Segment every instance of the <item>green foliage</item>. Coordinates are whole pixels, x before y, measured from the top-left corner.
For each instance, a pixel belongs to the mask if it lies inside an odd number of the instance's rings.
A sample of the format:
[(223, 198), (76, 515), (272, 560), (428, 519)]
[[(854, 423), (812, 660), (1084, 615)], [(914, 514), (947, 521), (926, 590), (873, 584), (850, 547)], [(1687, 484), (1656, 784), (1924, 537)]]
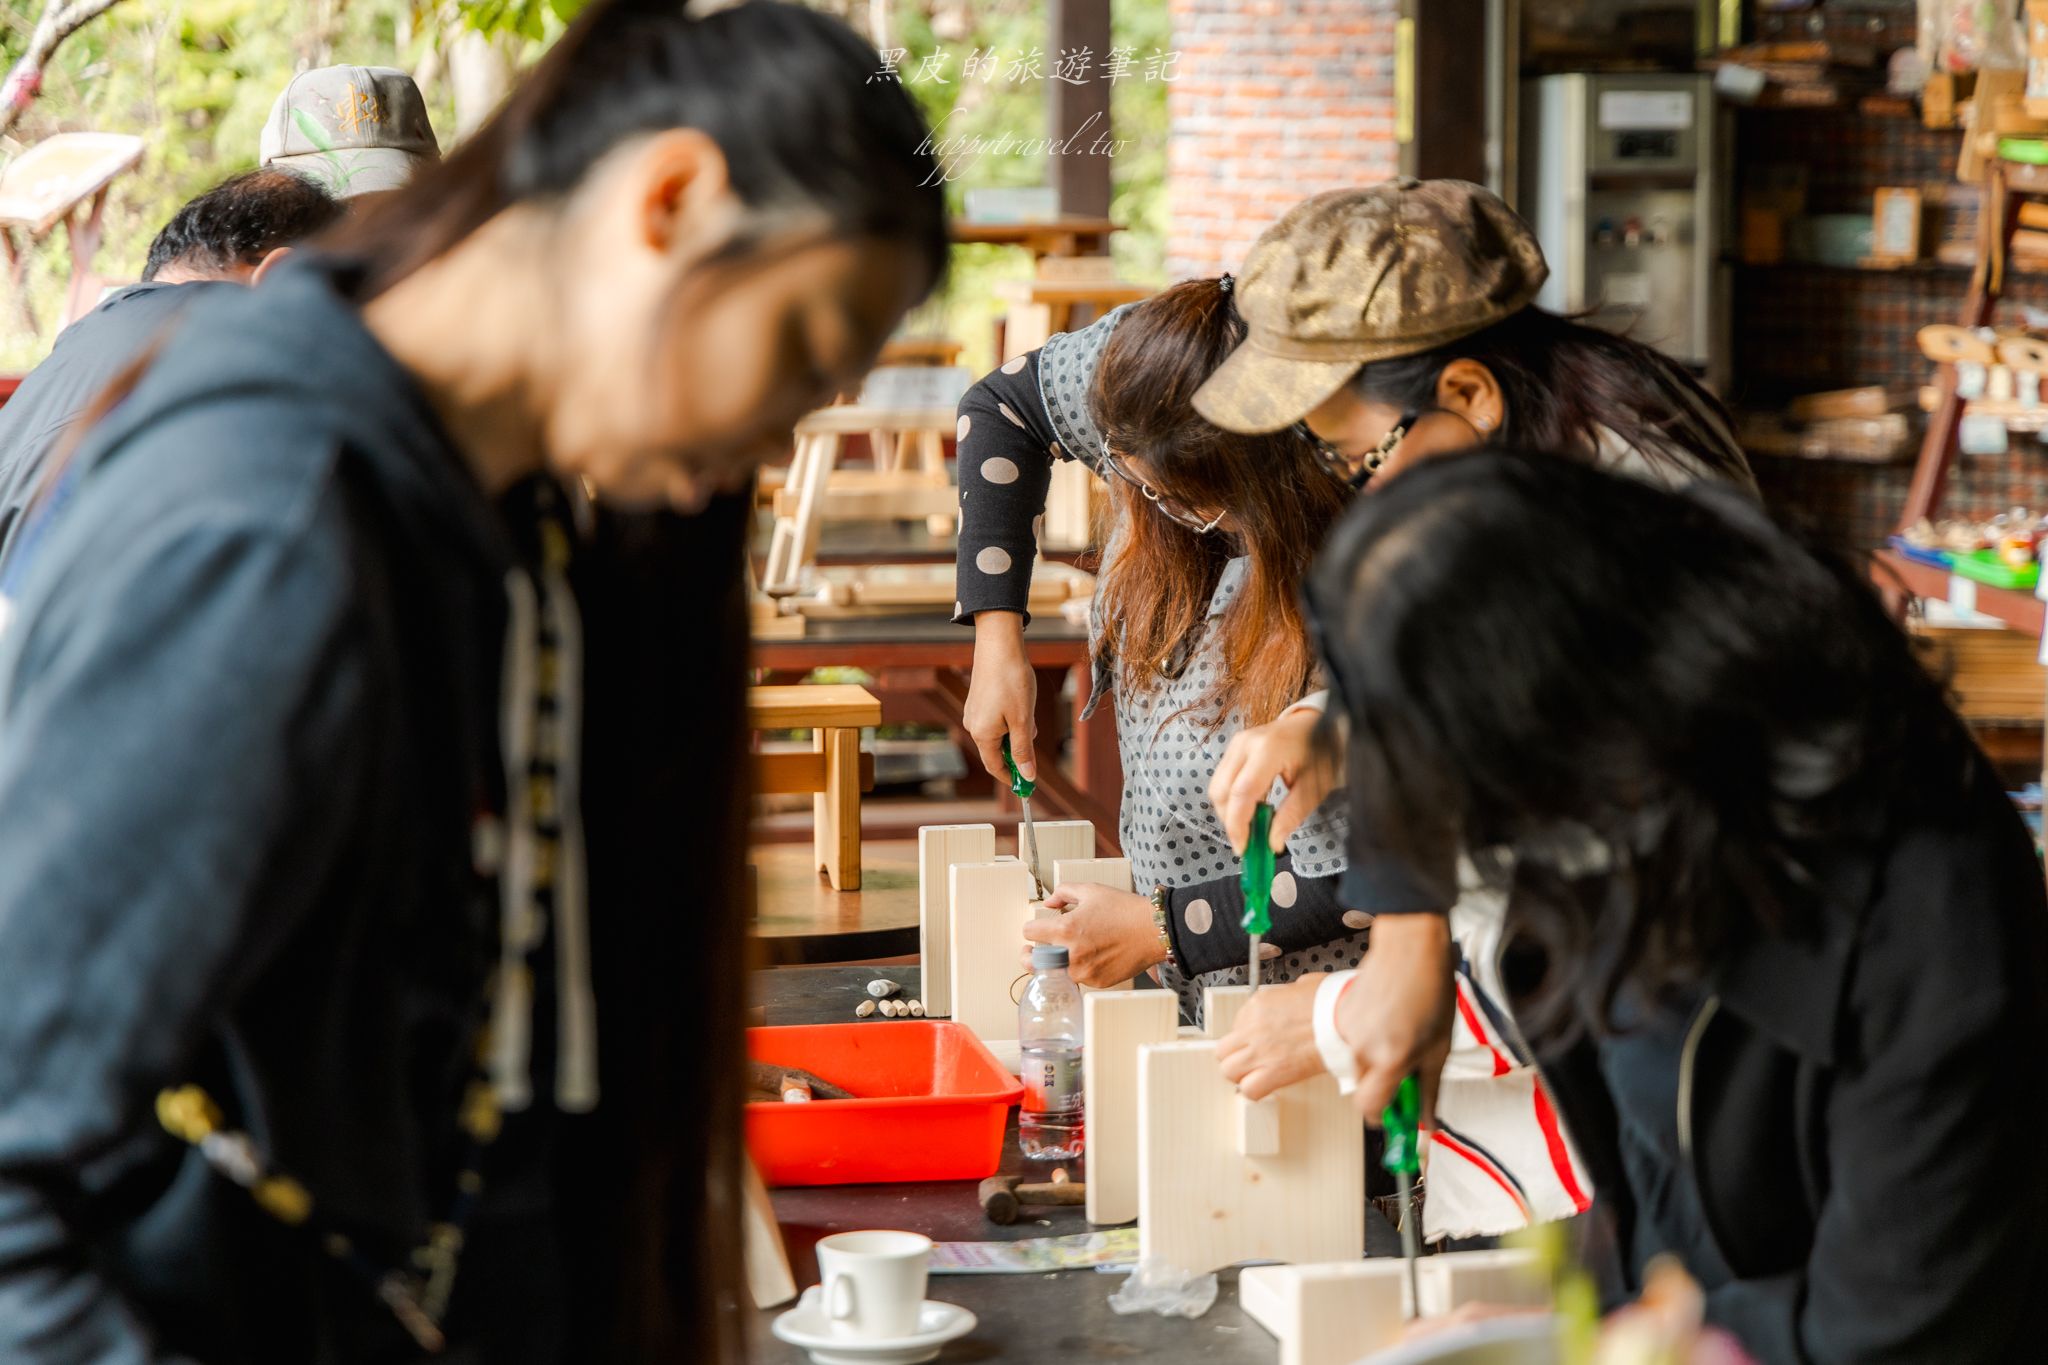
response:
[[(1036, 139), (1048, 131), (1049, 78), (1009, 80), (1014, 64), (1037, 51), (1043, 72), (1051, 73), (1059, 54), (1051, 44), (1045, 0), (968, 0), (948, 6), (925, 0), (898, 0), (888, 46), (908, 52), (899, 68), (904, 83), (943, 137)], [(1144, 78), (1143, 58), (1171, 48), (1167, 0), (1113, 0), (1112, 44), (1137, 54), (1127, 76), (1111, 83), (1111, 134), (1123, 144), (1111, 159), (1111, 218), (1128, 226), (1111, 240), (1120, 276), (1146, 283), (1163, 283), (1166, 227), (1165, 163), (1168, 83)], [(1032, 267), (1027, 254), (1015, 248), (970, 244), (956, 247), (947, 286), (905, 324), (911, 334), (945, 334), (966, 343), (964, 362), (980, 372), (994, 366), (993, 325), (1006, 306), (993, 292), (1000, 281), (1029, 279)], [(960, 214), (968, 188), (1037, 186), (1052, 183), (1051, 157), (1041, 152), (1029, 155), (984, 154), (963, 162), (947, 186), (951, 208)], [(1001, 58), (992, 80), (963, 75), (970, 58), (993, 51)], [(1109, 53), (1094, 53), (1088, 78), (1104, 79)], [(962, 36), (940, 37), (935, 23), (955, 32), (963, 19), (968, 29)], [(927, 77), (922, 63), (933, 56), (936, 75)]]
[(589, 0), (459, 0), (458, 6), (462, 19), (468, 26), (488, 35), (513, 34), (533, 42), (544, 42), (550, 35), (550, 16), (558, 26), (568, 24), (587, 4)]
[[(432, 65), (431, 50), (453, 25), (522, 36), (530, 61), (589, 0), (128, 0), (71, 37), (50, 66), (41, 97), (14, 131), (23, 146), (59, 131), (83, 129), (138, 134), (149, 144), (141, 167), (114, 184), (97, 271), (115, 283), (136, 278), (152, 237), (178, 206), (225, 177), (255, 165), (260, 132), (277, 94), (295, 71), (339, 61), (421, 70)], [(952, 136), (1029, 139), (1045, 135), (1048, 80), (1007, 80), (1013, 62), (1036, 49), (1048, 73), (1054, 64), (1044, 0), (895, 0), (888, 46), (908, 50), (904, 82), (929, 116)], [(1162, 282), (1166, 220), (1165, 161), (1168, 86), (1136, 67), (1112, 87), (1112, 132), (1124, 143), (1112, 161), (1112, 216), (1129, 227), (1112, 241), (1122, 275), (1147, 282)], [(970, 245), (957, 248), (949, 286), (913, 318), (907, 330), (953, 336), (967, 344), (967, 364), (991, 366), (996, 281), (1029, 277), (1031, 261), (1015, 248)], [(27, 290), (43, 334), (29, 336), (11, 308), (0, 308), (0, 372), (26, 369), (42, 357), (51, 342), (70, 265), (61, 230), (31, 248)], [(968, 187), (1040, 185), (1050, 180), (1048, 157), (1037, 155), (981, 155), (962, 164), (948, 190), (957, 213)], [(1167, 0), (1114, 0), (1113, 43), (1143, 57), (1171, 47)], [(40, 0), (0, 0), (0, 69), (20, 55)], [(436, 128), (453, 128), (452, 97), (444, 80), (423, 86)], [(993, 80), (964, 78), (968, 57), (993, 50), (1002, 58)], [(864, 26), (865, 0), (807, 0)], [(937, 79), (915, 79), (925, 56), (936, 58)], [(1097, 53), (1093, 75), (1100, 78), (1108, 54)]]
[[(225, 177), (256, 165), (260, 134), (276, 96), (299, 69), (336, 62), (413, 67), (418, 56), (401, 50), (399, 39), (408, 29), (419, 34), (412, 0), (128, 0), (73, 35), (51, 62), (41, 95), (13, 132), (24, 147), (58, 131), (87, 130), (139, 134), (148, 144), (142, 164), (115, 183), (107, 203), (103, 243), (95, 263), (100, 277), (115, 284), (136, 279), (152, 236), (179, 206)], [(61, 228), (30, 251), (28, 298), (42, 324), (41, 336), (27, 334), (14, 308), (0, 309), (0, 373), (26, 369), (38, 361), (52, 341), (71, 267)], [(0, 67), (13, 62), (25, 42), (39, 0), (0, 0)], [(439, 129), (453, 126), (447, 94), (429, 87), (430, 114)]]

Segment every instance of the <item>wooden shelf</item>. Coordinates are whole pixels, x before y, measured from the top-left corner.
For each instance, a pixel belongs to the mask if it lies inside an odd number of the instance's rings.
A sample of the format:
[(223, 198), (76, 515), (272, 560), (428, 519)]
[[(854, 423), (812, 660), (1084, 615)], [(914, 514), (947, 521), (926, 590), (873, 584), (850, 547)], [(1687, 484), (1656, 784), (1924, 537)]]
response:
[(1880, 588), (1896, 584), (1915, 597), (1944, 601), (1999, 620), (2010, 628), (2039, 638), (2043, 630), (2045, 604), (2030, 591), (2002, 588), (1963, 578), (1945, 569), (1915, 561), (1887, 548), (1876, 553), (1876, 582)]

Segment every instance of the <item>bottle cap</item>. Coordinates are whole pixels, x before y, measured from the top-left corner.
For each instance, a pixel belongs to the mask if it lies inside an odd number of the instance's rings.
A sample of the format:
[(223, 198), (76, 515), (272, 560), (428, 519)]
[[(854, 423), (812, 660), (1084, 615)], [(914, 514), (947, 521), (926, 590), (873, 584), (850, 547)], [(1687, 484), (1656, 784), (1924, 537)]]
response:
[(1031, 951), (1031, 966), (1034, 971), (1041, 971), (1051, 968), (1066, 969), (1069, 964), (1069, 951), (1064, 945), (1034, 945)]

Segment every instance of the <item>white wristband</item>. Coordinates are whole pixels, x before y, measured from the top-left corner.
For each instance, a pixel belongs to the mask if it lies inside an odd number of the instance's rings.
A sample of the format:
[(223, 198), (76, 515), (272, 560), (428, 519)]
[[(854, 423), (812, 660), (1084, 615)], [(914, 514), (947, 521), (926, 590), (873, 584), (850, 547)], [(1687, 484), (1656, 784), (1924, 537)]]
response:
[(1356, 970), (1327, 973), (1316, 991), (1313, 1009), (1313, 1027), (1316, 1046), (1326, 1068), (1337, 1079), (1341, 1093), (1348, 1095), (1354, 1090), (1358, 1079), (1357, 1063), (1354, 1054), (1337, 1029), (1335, 1014), (1340, 997), (1356, 976)]
[(1328, 711), (1329, 689), (1324, 689), (1307, 695), (1285, 709), (1282, 714), (1286, 715), (1298, 710), (1313, 710), (1320, 713)]

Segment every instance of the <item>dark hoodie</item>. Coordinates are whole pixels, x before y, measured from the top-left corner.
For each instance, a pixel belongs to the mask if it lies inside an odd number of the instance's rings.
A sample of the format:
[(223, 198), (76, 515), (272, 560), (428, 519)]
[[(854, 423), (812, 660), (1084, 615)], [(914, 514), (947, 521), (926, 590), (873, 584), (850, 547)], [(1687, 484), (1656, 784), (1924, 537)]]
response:
[[(0, 633), (0, 1354), (6, 1362), (386, 1362), (420, 1356), (370, 1289), (303, 1228), (281, 1225), (156, 1121), (163, 1087), (201, 1083), (272, 1161), (306, 1185), (327, 1225), (344, 1229), (366, 1263), (397, 1265), (448, 1208), (459, 1141), (455, 1115), (495, 948), (496, 894), (471, 862), (478, 817), (502, 808), (496, 737), (505, 576), (518, 560), (509, 535), (410, 378), (371, 337), (322, 271), (304, 264), (251, 291), (223, 291), (194, 305), (181, 338), (78, 451), (60, 508), (24, 546), (14, 622)], [(546, 1243), (554, 1219), (536, 1142), (513, 1140), (476, 1216), (500, 1246)], [(563, 1287), (545, 1258), (492, 1256), (487, 1244), (466, 1264), (455, 1301), (517, 1303), (520, 1325), (555, 1323)], [(545, 1325), (441, 1359), (543, 1360), (561, 1349)]]

